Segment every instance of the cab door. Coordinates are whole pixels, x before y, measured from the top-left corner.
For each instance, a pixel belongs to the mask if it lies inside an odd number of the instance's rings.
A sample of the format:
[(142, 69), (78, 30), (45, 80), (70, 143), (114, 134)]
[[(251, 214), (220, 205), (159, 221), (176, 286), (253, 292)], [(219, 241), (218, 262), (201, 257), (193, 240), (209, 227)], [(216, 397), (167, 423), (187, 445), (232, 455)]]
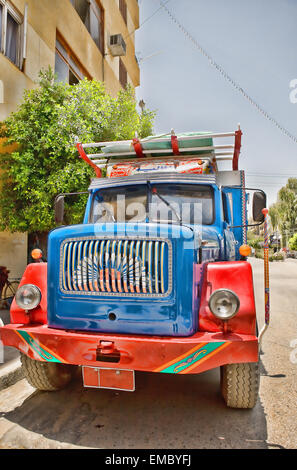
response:
[(223, 189), (222, 192), (223, 209), (224, 221), (223, 225), (224, 229), (224, 234), (225, 256), (225, 260), (232, 261), (236, 260), (236, 244), (237, 244), (232, 228), (234, 221), (233, 212), (233, 208), (232, 193), (228, 192), (229, 191)]

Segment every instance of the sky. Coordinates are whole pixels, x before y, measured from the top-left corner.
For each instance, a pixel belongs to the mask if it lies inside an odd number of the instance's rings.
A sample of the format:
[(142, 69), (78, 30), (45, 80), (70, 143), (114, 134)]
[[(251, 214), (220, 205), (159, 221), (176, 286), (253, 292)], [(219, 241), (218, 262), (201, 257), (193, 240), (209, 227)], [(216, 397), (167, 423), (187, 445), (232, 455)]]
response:
[[(268, 206), (275, 202), (278, 190), (285, 185), (288, 177), (297, 175), (297, 143), (290, 139), (260, 113), (217, 71), (162, 9), (149, 19), (160, 6), (160, 0), (139, 0), (140, 10), (140, 27), (136, 34), (136, 54), (140, 62), (141, 78), (140, 85), (136, 90), (137, 100), (143, 99), (148, 109), (157, 111), (154, 132), (158, 134), (167, 133), (173, 128), (176, 133), (195, 131), (227, 132), (236, 130), (239, 122), (243, 131), (242, 150), (239, 168), (246, 170), (247, 186), (262, 189), (268, 194)], [(270, 115), (282, 126), (297, 138), (297, 103), (291, 103), (290, 94), (295, 91), (289, 84), (296, 78), (295, 87), (297, 91), (297, 0), (169, 0), (166, 6), (190, 34), (225, 71), (235, 81)]]

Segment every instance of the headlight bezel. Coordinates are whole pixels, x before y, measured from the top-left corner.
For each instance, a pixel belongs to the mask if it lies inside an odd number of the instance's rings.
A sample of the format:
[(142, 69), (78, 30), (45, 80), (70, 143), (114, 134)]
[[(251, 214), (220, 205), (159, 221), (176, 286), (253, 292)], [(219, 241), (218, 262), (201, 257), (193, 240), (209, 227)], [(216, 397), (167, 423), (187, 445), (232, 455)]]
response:
[[(208, 302), (208, 305), (211, 312), (215, 317), (222, 321), (227, 321), (233, 318), (238, 313), (240, 306), (240, 300), (238, 296), (235, 292), (230, 289), (225, 288), (221, 288), (214, 291), (211, 295)], [(224, 314), (220, 314), (218, 310), (214, 308), (214, 301), (218, 301), (218, 297), (220, 296), (229, 298), (228, 300), (232, 299), (234, 303), (234, 307), (232, 312), (228, 315)]]
[[(33, 310), (38, 307), (41, 301), (42, 296), (41, 291), (39, 287), (33, 284), (25, 284), (21, 286), (20, 286), (17, 291), (15, 297), (15, 301), (19, 308), (20, 308), (26, 311), (30, 311)], [(20, 297), (25, 289), (30, 289), (34, 296), (35, 296), (35, 301), (30, 304), (26, 305), (20, 298)]]

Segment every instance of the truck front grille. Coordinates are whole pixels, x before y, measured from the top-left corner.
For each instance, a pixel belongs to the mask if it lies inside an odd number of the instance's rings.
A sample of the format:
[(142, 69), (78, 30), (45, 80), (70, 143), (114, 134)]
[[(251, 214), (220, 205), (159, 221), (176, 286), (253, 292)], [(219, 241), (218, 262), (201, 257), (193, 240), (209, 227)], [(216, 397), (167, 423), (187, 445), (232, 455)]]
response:
[(166, 296), (171, 292), (172, 272), (171, 266), (172, 260), (171, 244), (169, 240), (119, 238), (117, 239), (88, 237), (88, 239), (66, 239), (61, 246), (60, 288), (63, 293), (114, 296), (146, 296), (153, 297)]

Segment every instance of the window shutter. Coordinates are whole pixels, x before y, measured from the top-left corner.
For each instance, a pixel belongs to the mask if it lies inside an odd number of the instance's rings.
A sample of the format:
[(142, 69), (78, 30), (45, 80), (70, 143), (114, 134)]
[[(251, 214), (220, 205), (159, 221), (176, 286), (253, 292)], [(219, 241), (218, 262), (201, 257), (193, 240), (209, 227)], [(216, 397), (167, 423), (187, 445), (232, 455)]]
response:
[(24, 13), (24, 17), (21, 29), (21, 38), (20, 57), (20, 69), (22, 70), (24, 66), (24, 61), (27, 57), (27, 39), (28, 19), (28, 5), (26, 2)]
[(119, 8), (125, 23), (127, 26), (127, 7), (126, 0), (120, 0), (119, 3)]
[(2, 17), (3, 15), (2, 24), (2, 42), (1, 51), (5, 56), (6, 48), (6, 38), (7, 20), (7, 6), (8, 5), (4, 4), (2, 10)]
[(123, 62), (120, 57), (119, 62), (119, 80), (122, 87), (125, 88), (127, 84), (127, 71), (125, 66)]

